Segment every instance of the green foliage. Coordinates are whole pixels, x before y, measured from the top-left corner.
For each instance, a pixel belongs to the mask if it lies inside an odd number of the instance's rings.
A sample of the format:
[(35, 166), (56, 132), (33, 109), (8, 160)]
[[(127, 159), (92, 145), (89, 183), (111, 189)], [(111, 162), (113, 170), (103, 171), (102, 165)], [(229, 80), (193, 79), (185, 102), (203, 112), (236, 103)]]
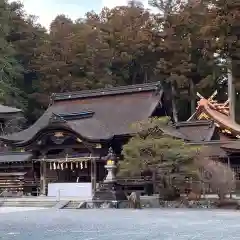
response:
[(186, 169), (190, 166), (197, 153), (196, 148), (193, 148), (183, 142), (183, 140), (176, 139), (164, 133), (164, 129), (169, 119), (163, 118), (155, 118), (145, 122), (136, 124), (138, 132), (124, 147), (122, 152), (124, 159), (119, 166), (119, 175), (128, 176), (132, 176), (139, 175), (143, 171), (149, 169), (154, 170), (161, 169), (165, 168), (168, 172), (174, 167), (179, 169), (183, 167)]
[[(212, 0), (211, 3), (212, 8), (208, 12), (206, 16), (206, 22), (208, 23), (202, 26), (202, 36), (206, 39), (204, 47), (206, 53), (209, 54), (218, 53), (218, 56), (223, 58), (229, 60), (229, 57), (232, 61), (230, 65), (228, 60), (225, 64), (232, 69), (234, 78), (237, 89), (240, 89), (240, 75), (239, 71), (240, 61), (240, 43), (239, 39), (240, 33), (240, 6), (238, 1), (232, 0)], [(205, 0), (206, 5), (209, 1)]]
[(6, 104), (15, 105), (19, 105), (17, 106), (23, 107), (21, 99), (21, 91), (17, 87), (17, 83), (22, 77), (22, 70), (23, 70), (21, 66), (18, 62), (15, 57), (16, 52), (11, 43), (7, 42), (7, 37), (10, 31), (9, 27), (11, 20), (11, 12), (9, 7), (6, 1), (0, 0), (0, 20), (1, 24), (0, 39), (0, 101)]

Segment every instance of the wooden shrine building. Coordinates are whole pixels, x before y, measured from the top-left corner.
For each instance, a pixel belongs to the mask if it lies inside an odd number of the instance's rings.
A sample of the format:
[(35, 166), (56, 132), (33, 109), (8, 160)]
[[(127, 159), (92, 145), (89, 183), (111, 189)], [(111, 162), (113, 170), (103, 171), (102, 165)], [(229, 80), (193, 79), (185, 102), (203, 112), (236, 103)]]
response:
[[(31, 172), (32, 180), (35, 184), (34, 189), (39, 187), (42, 194), (47, 194), (47, 189), (48, 183), (55, 182), (92, 182), (92, 190), (96, 189), (96, 183), (102, 181), (106, 175), (104, 158), (108, 153), (109, 148), (112, 148), (117, 157), (121, 157), (122, 144), (126, 143), (132, 133), (131, 125), (136, 122), (147, 119), (152, 116), (163, 115), (165, 112), (162, 105), (163, 92), (157, 83), (154, 84), (145, 84), (122, 87), (57, 94), (53, 94), (51, 98), (51, 103), (49, 107), (41, 117), (31, 126), (26, 130), (6, 136), (1, 136), (1, 140), (14, 151), (18, 151), (24, 170), (23, 172)], [(13, 172), (11, 165), (17, 164), (15, 160), (17, 158), (16, 153), (13, 158), (5, 156), (5, 161), (0, 159), (0, 165), (4, 168), (6, 172)], [(30, 153), (32, 156), (32, 168), (27, 169), (29, 158)], [(23, 159), (23, 153), (26, 153), (25, 159)], [(9, 165), (8, 169), (5, 164)]]
[[(91, 183), (91, 191), (95, 191), (98, 183), (103, 181), (106, 176), (106, 171), (104, 167), (106, 163), (106, 157), (111, 147), (118, 160), (121, 159), (121, 153), (122, 147), (134, 133), (131, 127), (135, 122), (146, 120), (150, 117), (159, 116), (165, 116), (167, 111), (164, 101), (164, 93), (161, 87), (158, 83), (150, 83), (119, 87), (109, 88), (57, 94), (53, 94), (51, 98), (51, 104), (41, 117), (30, 127), (20, 132), (5, 136), (1, 136), (0, 138), (7, 147), (11, 148), (11, 152), (0, 155), (0, 188), (2, 191), (8, 188), (14, 190), (37, 194), (38, 190), (43, 195), (48, 195), (48, 186), (52, 183)], [(217, 121), (212, 115), (207, 119), (200, 120), (198, 109), (193, 118), (185, 122), (181, 122), (167, 126), (163, 131), (168, 134), (176, 138), (180, 138), (190, 143), (208, 145), (212, 142), (221, 142), (219, 127), (224, 121)], [(226, 154), (220, 144), (211, 144), (212, 155)], [(240, 131), (234, 135), (236, 140), (236, 138)]]

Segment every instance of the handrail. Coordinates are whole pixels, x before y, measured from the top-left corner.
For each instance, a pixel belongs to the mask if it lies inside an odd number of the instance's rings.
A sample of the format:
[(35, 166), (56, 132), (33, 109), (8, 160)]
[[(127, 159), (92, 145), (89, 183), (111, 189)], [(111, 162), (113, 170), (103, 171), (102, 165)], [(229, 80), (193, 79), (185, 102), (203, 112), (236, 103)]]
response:
[[(6, 188), (5, 188), (1, 191), (0, 196), (1, 198), (3, 194), (6, 190)], [(4, 196), (3, 195), (3, 197), (4, 197)]]

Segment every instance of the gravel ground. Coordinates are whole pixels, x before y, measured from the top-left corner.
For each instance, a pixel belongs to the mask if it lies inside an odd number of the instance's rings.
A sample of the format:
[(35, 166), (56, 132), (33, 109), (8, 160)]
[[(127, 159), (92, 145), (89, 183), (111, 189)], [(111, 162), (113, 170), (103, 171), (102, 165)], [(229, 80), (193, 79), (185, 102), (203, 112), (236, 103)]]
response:
[(77, 210), (59, 210), (53, 209), (37, 210), (33, 211), (35, 208), (14, 208), (19, 212), (15, 213), (13, 208), (0, 208), (4, 216), (0, 218), (0, 239), (3, 240), (95, 240), (188, 240), (224, 240), (231, 240), (240, 239), (240, 212), (234, 211), (202, 210), (165, 209), (163, 210), (157, 209), (132, 210), (128, 209), (118, 210), (109, 209)]

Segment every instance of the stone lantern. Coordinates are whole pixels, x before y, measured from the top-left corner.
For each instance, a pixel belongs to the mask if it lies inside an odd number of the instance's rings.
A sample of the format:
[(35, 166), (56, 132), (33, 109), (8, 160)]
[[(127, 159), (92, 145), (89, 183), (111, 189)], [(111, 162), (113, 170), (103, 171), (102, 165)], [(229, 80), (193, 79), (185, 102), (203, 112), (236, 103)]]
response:
[(108, 172), (105, 181), (104, 179), (104, 183), (112, 183), (116, 181), (116, 155), (114, 153), (112, 148), (110, 146), (108, 154), (105, 159), (106, 161), (106, 163), (105, 168), (106, 168)]
[(102, 200), (102, 202), (116, 204), (115, 208), (116, 207), (117, 207), (119, 202), (121, 201), (125, 201), (128, 199), (127, 198), (122, 188), (124, 188), (122, 186), (117, 183), (116, 176), (116, 167), (117, 169), (116, 162), (116, 156), (114, 153), (112, 148), (110, 146), (107, 156), (102, 159), (107, 162), (106, 163), (105, 167), (107, 171), (107, 175), (104, 181), (103, 182), (95, 192), (93, 198), (93, 200), (97, 201), (99, 204)]

